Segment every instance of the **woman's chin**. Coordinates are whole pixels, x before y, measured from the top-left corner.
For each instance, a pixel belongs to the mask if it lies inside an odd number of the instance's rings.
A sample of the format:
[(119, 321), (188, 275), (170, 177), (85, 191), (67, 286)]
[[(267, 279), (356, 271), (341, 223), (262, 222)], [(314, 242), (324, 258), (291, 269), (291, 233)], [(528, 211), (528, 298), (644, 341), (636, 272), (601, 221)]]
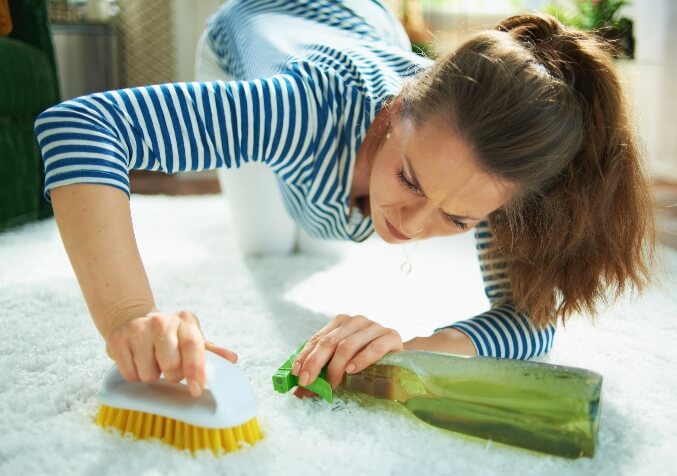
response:
[(380, 237), (384, 241), (389, 244), (401, 244), (405, 241), (400, 240), (395, 237), (390, 233), (385, 225), (378, 226), (374, 223), (374, 228), (376, 232)]

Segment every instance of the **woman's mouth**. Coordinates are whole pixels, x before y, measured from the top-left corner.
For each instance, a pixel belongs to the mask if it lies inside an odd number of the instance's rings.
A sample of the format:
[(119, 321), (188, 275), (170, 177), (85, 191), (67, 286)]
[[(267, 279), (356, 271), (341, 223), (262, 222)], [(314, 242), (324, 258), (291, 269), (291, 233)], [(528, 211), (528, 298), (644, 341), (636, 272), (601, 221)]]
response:
[(385, 218), (385, 223), (387, 228), (391, 235), (395, 237), (396, 239), (404, 241), (411, 240), (411, 237), (409, 237), (401, 232), (396, 228), (386, 219)]

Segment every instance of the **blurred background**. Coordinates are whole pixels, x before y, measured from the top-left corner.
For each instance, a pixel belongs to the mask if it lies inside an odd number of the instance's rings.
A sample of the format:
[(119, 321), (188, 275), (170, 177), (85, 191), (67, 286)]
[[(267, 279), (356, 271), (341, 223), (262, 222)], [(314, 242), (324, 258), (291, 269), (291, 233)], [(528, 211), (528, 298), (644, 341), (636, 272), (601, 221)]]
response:
[[(39, 154), (27, 131), (35, 115), (55, 102), (93, 92), (165, 82), (192, 81), (196, 45), (206, 21), (224, 1), (217, 0), (0, 0), (0, 191), (0, 229), (49, 215), (49, 207), (42, 199)], [(537, 10), (554, 14), (570, 25), (583, 29), (604, 28), (605, 35), (618, 43), (616, 64), (627, 91), (654, 188), (663, 241), (677, 248), (677, 104), (677, 31), (669, 27), (677, 23), (677, 2), (669, 0), (491, 0), (385, 0), (401, 20), (410, 37), (414, 51), (434, 57), (451, 51), (477, 30), (490, 28), (506, 17), (519, 12)], [(172, 175), (135, 171), (131, 173), (132, 191), (136, 193), (188, 194), (220, 193), (219, 185), (215, 171)]]

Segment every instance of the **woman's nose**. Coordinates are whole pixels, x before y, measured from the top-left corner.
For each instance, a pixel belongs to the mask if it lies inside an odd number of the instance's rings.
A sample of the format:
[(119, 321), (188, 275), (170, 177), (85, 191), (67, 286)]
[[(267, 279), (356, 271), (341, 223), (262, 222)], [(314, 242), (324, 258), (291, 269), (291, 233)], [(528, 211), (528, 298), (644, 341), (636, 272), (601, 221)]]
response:
[(405, 210), (399, 209), (399, 221), (398, 226), (401, 231), (408, 236), (413, 238), (422, 233), (428, 225), (431, 219), (432, 210), (425, 206), (421, 206), (413, 209)]

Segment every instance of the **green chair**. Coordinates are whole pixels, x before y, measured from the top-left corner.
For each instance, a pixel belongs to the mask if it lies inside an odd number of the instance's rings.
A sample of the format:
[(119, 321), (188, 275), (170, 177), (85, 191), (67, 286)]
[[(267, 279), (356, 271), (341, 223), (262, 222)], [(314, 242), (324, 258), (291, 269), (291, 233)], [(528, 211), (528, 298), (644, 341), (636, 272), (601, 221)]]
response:
[(0, 37), (0, 231), (25, 223), (52, 215), (51, 207), (43, 198), (44, 169), (33, 128), (35, 119), (40, 112), (59, 102), (59, 88), (49, 24), (47, 0), (8, 0), (13, 28), (8, 36)]

